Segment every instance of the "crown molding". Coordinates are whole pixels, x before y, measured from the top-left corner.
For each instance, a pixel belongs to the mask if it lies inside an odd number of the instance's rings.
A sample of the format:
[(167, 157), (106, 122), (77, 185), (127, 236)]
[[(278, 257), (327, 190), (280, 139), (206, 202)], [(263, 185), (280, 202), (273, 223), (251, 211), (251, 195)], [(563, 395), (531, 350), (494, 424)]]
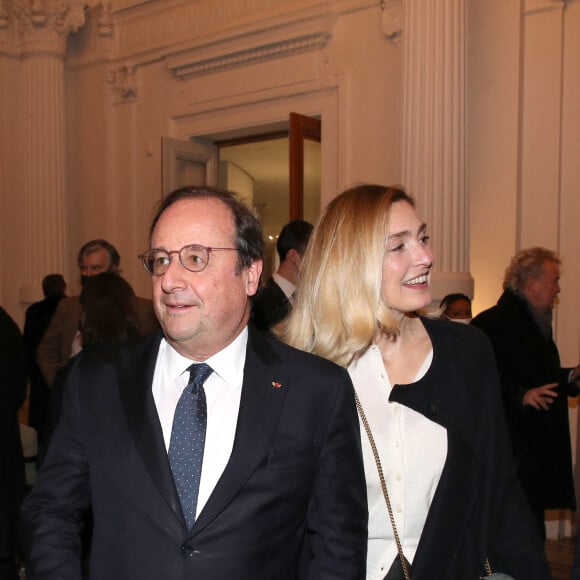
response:
[(564, 9), (566, 5), (569, 0), (525, 0), (524, 13), (526, 15), (556, 10), (560, 10)]
[(327, 45), (332, 35), (333, 18), (329, 15), (323, 15), (314, 19), (300, 20), (272, 29), (250, 34), (243, 34), (231, 39), (225, 39), (196, 47), (177, 55), (166, 57), (167, 68), (177, 77), (183, 79), (244, 66), (258, 62), (282, 58), (305, 52), (320, 50)]

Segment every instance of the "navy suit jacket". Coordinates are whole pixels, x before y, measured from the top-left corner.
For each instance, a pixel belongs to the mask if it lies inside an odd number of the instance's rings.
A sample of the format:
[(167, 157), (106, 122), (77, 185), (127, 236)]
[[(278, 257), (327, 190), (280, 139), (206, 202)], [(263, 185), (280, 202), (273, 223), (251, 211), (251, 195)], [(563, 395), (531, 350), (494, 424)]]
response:
[(232, 454), (223, 474), (191, 531), (186, 528), (171, 472), (151, 388), (160, 335), (126, 348), (83, 354), (73, 368), (65, 390), (61, 419), (50, 445), (36, 485), (26, 501), (21, 517), (29, 580), (81, 579), (78, 528), (84, 510), (92, 504), (95, 522), (90, 567), (91, 580), (230, 579), (361, 579), (365, 578), (367, 505), (359, 432), (352, 385), (346, 371), (329, 362), (294, 349), (250, 330), (237, 428)]

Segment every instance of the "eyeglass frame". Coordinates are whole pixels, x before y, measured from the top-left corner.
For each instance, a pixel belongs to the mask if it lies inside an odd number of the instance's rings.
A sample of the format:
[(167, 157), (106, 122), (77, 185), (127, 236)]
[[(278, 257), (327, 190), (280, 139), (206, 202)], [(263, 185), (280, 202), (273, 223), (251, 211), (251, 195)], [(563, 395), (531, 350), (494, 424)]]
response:
[[(151, 248), (145, 252), (136, 256), (140, 259), (143, 266), (147, 273), (153, 276), (160, 276), (165, 274), (171, 265), (171, 254), (177, 254), (178, 256), (179, 262), (186, 271), (197, 273), (203, 271), (208, 265), (210, 260), (210, 256), (213, 251), (238, 251), (238, 248), (226, 247), (210, 247), (199, 244), (188, 244), (177, 250), (168, 251), (161, 248)], [(195, 248), (204, 250), (207, 255), (207, 259), (203, 267), (197, 270), (192, 270), (185, 265), (180, 254), (187, 248)], [(161, 273), (156, 274), (148, 269), (145, 258), (149, 253), (153, 251), (166, 253), (169, 260), (165, 270)]]

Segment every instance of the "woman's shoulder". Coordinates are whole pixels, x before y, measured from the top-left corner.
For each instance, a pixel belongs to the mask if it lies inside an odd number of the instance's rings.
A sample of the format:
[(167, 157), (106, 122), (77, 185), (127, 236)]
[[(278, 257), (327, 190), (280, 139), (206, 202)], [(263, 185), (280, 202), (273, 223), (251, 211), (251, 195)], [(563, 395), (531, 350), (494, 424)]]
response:
[(454, 369), (453, 374), (469, 381), (472, 385), (488, 383), (493, 377), (496, 368), (495, 357), (491, 343), (485, 334), (479, 329), (470, 325), (459, 324), (451, 321), (423, 319), (425, 327), (430, 336), (433, 346), (433, 361), (438, 368), (447, 372)]
[(451, 321), (443, 319), (434, 319), (426, 317), (422, 317), (422, 321), (433, 343), (443, 342), (454, 343), (459, 349), (480, 348), (489, 348), (489, 342), (485, 334), (478, 328), (472, 325), (461, 324)]

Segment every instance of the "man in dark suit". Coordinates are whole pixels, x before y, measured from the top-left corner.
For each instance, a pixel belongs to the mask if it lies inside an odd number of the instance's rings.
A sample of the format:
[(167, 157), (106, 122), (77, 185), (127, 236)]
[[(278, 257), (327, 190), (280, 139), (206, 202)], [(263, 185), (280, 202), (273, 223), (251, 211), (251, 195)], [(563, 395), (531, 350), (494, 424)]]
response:
[(52, 318), (61, 299), (65, 297), (66, 283), (61, 274), (49, 274), (43, 278), (42, 283), (44, 299), (29, 306), (26, 311), (24, 329), (24, 341), (26, 346), (28, 370), (30, 382), (29, 407), (28, 424), (35, 429), (41, 441), (48, 407), (49, 390), (36, 361), (36, 350)]
[[(79, 349), (80, 345), (75, 344), (79, 336), (79, 323), (82, 311), (79, 296), (73, 296), (60, 301), (47, 329), (37, 348), (37, 362), (47, 385), (51, 386), (57, 373)], [(95, 239), (84, 244), (79, 251), (77, 259), (81, 277), (81, 284), (86, 278), (105, 272), (120, 273), (120, 256), (116, 248), (110, 243), (103, 239)], [(137, 296), (137, 319), (140, 333), (145, 334), (156, 332), (159, 328), (152, 306), (151, 301)]]
[(288, 315), (292, 304), (299, 269), (313, 226), (308, 222), (301, 220), (295, 220), (285, 225), (281, 231), (276, 244), (277, 251), (280, 262), (278, 269), (253, 298), (252, 322), (258, 330), (268, 332)]
[(25, 351), (20, 328), (0, 306), (0, 392), (2, 399), (0, 403), (0, 580), (18, 580), (18, 576), (15, 558), (17, 554), (16, 527), (20, 502), (24, 494), (25, 482), (24, 461), (21, 445), (18, 412), (25, 399), (27, 379)]
[(558, 350), (552, 336), (552, 310), (559, 291), (560, 261), (552, 251), (536, 247), (523, 250), (513, 257), (504, 277), (504, 291), (496, 306), (481, 313), (473, 320), (473, 324), (483, 330), (489, 337), (494, 349), (501, 381), (504, 406), (520, 480), (536, 519), (538, 529), (545, 540), (544, 509), (575, 509), (576, 502), (574, 490), (568, 415), (568, 395), (578, 395), (580, 368), (561, 368)]
[(91, 504), (95, 520), (90, 565), (90, 580), (227, 579), (363, 579), (365, 575), (367, 506), (359, 431), (352, 384), (345, 370), (317, 357), (296, 350), (248, 328), (250, 299), (257, 289), (262, 267), (263, 242), (261, 228), (253, 213), (231, 194), (203, 188), (182, 188), (163, 199), (150, 231), (149, 250), (140, 257), (152, 276), (154, 307), (164, 333), (131, 346), (80, 354), (68, 380), (59, 423), (36, 484), (21, 513), (30, 580), (78, 579), (80, 575), (78, 528), (82, 512)]

